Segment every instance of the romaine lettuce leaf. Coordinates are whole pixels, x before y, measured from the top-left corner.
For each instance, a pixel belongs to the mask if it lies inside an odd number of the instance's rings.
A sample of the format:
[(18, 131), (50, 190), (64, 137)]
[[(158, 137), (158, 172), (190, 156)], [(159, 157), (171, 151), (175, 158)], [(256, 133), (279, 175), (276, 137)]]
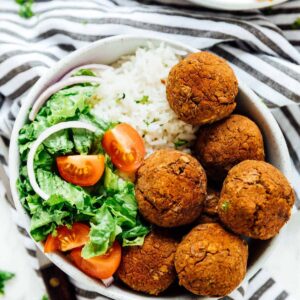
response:
[(69, 131), (67, 130), (62, 130), (53, 134), (44, 141), (43, 144), (46, 148), (49, 153), (53, 155), (54, 154), (58, 155), (63, 154), (67, 154), (71, 152), (73, 150), (74, 146), (73, 142), (70, 139)]
[(34, 121), (23, 126), (19, 133), (19, 147), (22, 159), (25, 159), (31, 144), (45, 129), (60, 122), (71, 120), (79, 120), (82, 116), (86, 114), (86, 118), (92, 120), (89, 122), (94, 122), (95, 117), (94, 117), (89, 114), (90, 108), (89, 102), (95, 93), (96, 86), (84, 86), (76, 85), (64, 89), (54, 94), (50, 98), (38, 113)]
[[(133, 239), (130, 239), (122, 237), (122, 245), (123, 247), (132, 246), (142, 246), (144, 242), (145, 236), (145, 234), (140, 235), (142, 236), (138, 236)], [(148, 231), (147, 232), (148, 234)]]
[(36, 174), (39, 185), (42, 190), (49, 195), (58, 195), (67, 200), (70, 204), (75, 205), (77, 209), (83, 209), (85, 205), (85, 201), (91, 201), (89, 194), (84, 191), (81, 187), (73, 185), (63, 180), (55, 174), (51, 172), (41, 169), (37, 169)]
[(34, 167), (37, 168), (41, 168), (45, 170), (51, 170), (54, 162), (54, 157), (51, 155), (49, 153), (46, 149), (44, 145), (41, 144), (38, 148), (35, 155), (34, 160)]
[(109, 163), (106, 158), (106, 165), (104, 177), (104, 188), (110, 193), (114, 193), (119, 192), (125, 190), (127, 186), (127, 182), (120, 177), (114, 173), (111, 167), (109, 167)]
[(83, 247), (82, 252), (82, 257), (87, 259), (98, 255), (102, 255), (106, 253), (113, 243), (116, 237), (122, 230), (117, 224), (116, 219), (112, 215), (106, 205), (104, 204), (99, 210), (93, 220), (93, 223), (91, 223), (90, 238), (89, 242)]
[[(76, 129), (72, 129), (73, 139), (76, 151), (80, 154), (87, 154), (91, 151), (93, 144), (93, 142), (95, 138), (95, 134), (85, 129), (80, 129), (74, 128)], [(101, 146), (101, 141), (100, 144)]]
[(50, 113), (47, 117), (46, 116), (48, 124), (53, 125), (60, 122), (73, 118), (77, 115), (84, 112), (89, 110), (89, 105), (88, 101), (92, 98), (95, 93), (95, 86), (84, 86), (76, 85), (71, 87), (61, 90), (53, 95), (46, 103), (46, 107)]

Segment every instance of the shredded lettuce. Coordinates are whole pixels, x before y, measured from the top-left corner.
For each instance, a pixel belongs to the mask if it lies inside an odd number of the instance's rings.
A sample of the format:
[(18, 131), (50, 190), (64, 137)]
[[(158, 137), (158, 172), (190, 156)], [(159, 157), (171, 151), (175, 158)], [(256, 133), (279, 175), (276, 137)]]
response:
[[(20, 175), (17, 186), (22, 204), (31, 217), (30, 233), (36, 241), (42, 241), (51, 233), (55, 233), (57, 227), (61, 225), (71, 226), (75, 222), (85, 222), (90, 224), (91, 228), (89, 241), (82, 250), (82, 257), (88, 258), (104, 254), (112, 245), (117, 238), (125, 246), (142, 245), (145, 235), (149, 232), (149, 228), (140, 222), (138, 215), (138, 210), (134, 192), (134, 185), (130, 182), (123, 180), (116, 174), (113, 165), (106, 154), (105, 173), (101, 180), (94, 187), (84, 188), (65, 182), (58, 174), (55, 162), (55, 158), (60, 155), (77, 154), (104, 154), (101, 143), (104, 132), (115, 125), (114, 123), (107, 123), (91, 114), (91, 100), (95, 93), (95, 85), (76, 85), (63, 89), (52, 96), (42, 108), (33, 122), (24, 125), (19, 134), (19, 147), (21, 160)], [(61, 131), (50, 136), (37, 150), (34, 161), (34, 165), (37, 181), (42, 190), (50, 196), (49, 200), (44, 201), (34, 192), (28, 179), (26, 163), (28, 152), (32, 144), (45, 129), (60, 122), (68, 121), (70, 120), (79, 120), (91, 123), (99, 129), (97, 133), (92, 133), (82, 129), (71, 129)]]
[(97, 255), (101, 255), (105, 254), (114, 241), (117, 235), (122, 232), (122, 229), (118, 226), (116, 221), (105, 204), (98, 210), (98, 211), (93, 220), (93, 223), (91, 223), (90, 238), (89, 242), (83, 247), (82, 252), (82, 256), (85, 258), (89, 258), (93, 257)]
[(49, 195), (58, 195), (62, 197), (72, 205), (81, 210), (84, 206), (85, 200), (88, 200), (90, 197), (82, 188), (69, 183), (63, 180), (58, 176), (51, 172), (40, 169), (37, 169), (36, 174), (39, 185), (42, 190)]
[(45, 147), (44, 145), (40, 145), (37, 150), (34, 160), (34, 165), (37, 169), (39, 167), (44, 169), (47, 170), (51, 170), (52, 167), (54, 162), (54, 158), (48, 151), (50, 150), (46, 148)]
[(93, 144), (94, 138), (95, 140), (95, 135), (91, 132), (87, 130), (83, 129), (72, 129), (73, 137), (73, 139), (76, 151), (81, 154), (87, 154), (91, 151)]
[(48, 138), (44, 141), (43, 145), (46, 147), (48, 152), (53, 155), (54, 154), (61, 154), (61, 155), (70, 153), (73, 150), (74, 146), (73, 142), (70, 140), (69, 131), (67, 130), (62, 130), (53, 134)]

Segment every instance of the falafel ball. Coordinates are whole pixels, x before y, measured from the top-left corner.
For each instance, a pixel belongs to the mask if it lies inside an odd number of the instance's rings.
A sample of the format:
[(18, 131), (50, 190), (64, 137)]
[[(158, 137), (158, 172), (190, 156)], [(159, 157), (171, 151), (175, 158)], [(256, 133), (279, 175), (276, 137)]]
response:
[(229, 115), (235, 109), (236, 105), (235, 98), (238, 92), (238, 81), (233, 71), (227, 62), (222, 58), (208, 52), (202, 52), (194, 53), (189, 55), (172, 68), (168, 77), (166, 89), (168, 102), (179, 118), (187, 123), (194, 125), (201, 125), (215, 122)]
[(174, 227), (184, 225), (191, 223), (201, 214), (206, 194), (206, 189), (207, 181), (205, 171), (197, 160), (190, 155), (180, 151), (168, 149), (164, 149), (155, 152), (146, 159), (138, 170), (135, 188), (135, 193), (140, 213), (142, 214), (145, 219), (152, 223), (162, 227)]
[(155, 230), (146, 236), (143, 246), (137, 246), (127, 247), (123, 249), (121, 264), (117, 272), (117, 274), (121, 281), (134, 290), (146, 293), (153, 295), (157, 295), (167, 289), (172, 284), (176, 277), (176, 274), (174, 264), (174, 259), (177, 246), (177, 241), (163, 232)]
[(195, 154), (205, 169), (209, 177), (216, 181), (223, 181), (229, 170), (235, 165), (244, 160), (250, 159), (253, 160), (264, 160), (265, 156), (264, 149), (263, 138), (259, 128), (253, 121), (246, 117), (241, 115), (232, 115), (227, 118), (211, 125), (201, 128), (198, 135), (195, 147)]
[(226, 296), (240, 284), (246, 273), (248, 254), (248, 246), (246, 242), (239, 237), (233, 234), (228, 232), (216, 223), (209, 223), (196, 226), (183, 240), (178, 246), (175, 257), (175, 266), (179, 279), (179, 284), (183, 286), (188, 290), (197, 295), (216, 297)]
[(235, 232), (256, 239), (266, 240), (276, 235), (288, 220), (295, 200), (295, 196), (293, 190), (288, 181), (280, 171), (270, 164), (262, 161), (246, 160), (233, 167), (229, 172), (224, 182), (218, 207), (219, 216), (222, 222), (228, 227)]

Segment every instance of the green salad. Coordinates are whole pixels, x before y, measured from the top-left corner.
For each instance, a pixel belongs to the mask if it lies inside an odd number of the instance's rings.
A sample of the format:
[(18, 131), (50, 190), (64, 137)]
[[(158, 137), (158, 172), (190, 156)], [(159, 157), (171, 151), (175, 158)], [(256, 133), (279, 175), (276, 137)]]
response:
[[(66, 87), (53, 94), (41, 108), (33, 121), (28, 121), (19, 132), (20, 174), (17, 185), (21, 201), (23, 206), (31, 217), (30, 234), (36, 242), (45, 241), (49, 235), (56, 236), (59, 227), (64, 226), (71, 229), (73, 223), (80, 222), (90, 226), (89, 237), (82, 249), (81, 256), (86, 259), (105, 254), (117, 239), (123, 247), (127, 246), (142, 245), (145, 235), (149, 232), (149, 228), (143, 224), (139, 218), (133, 183), (120, 177), (110, 157), (104, 150), (101, 142), (105, 133), (115, 127), (116, 124), (104, 122), (91, 113), (92, 104), (97, 100), (95, 96), (97, 85), (84, 83)], [(104, 173), (99, 181), (91, 186), (81, 186), (70, 183), (61, 176), (57, 166), (57, 158), (71, 155), (83, 156), (96, 155), (103, 155), (105, 163), (104, 168)], [(81, 121), (92, 125), (97, 128), (97, 132), (91, 132), (85, 129), (69, 128), (54, 133), (40, 144), (34, 156), (34, 171), (37, 183), (42, 191), (50, 196), (45, 200), (35, 192), (30, 181), (27, 166), (28, 155), (33, 144), (44, 131), (56, 124), (69, 121)]]

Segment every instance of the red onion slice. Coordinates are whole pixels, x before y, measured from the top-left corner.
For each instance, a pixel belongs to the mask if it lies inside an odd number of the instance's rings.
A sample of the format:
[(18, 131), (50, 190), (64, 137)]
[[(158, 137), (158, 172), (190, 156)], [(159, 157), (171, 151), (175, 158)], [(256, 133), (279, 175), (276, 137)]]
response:
[(83, 65), (75, 68), (70, 71), (64, 75), (62, 79), (60, 80), (64, 80), (72, 76), (73, 74), (82, 69), (97, 70), (105, 70), (111, 68), (112, 70), (112, 67), (107, 65), (99, 64), (86, 64), (88, 65)]
[(91, 76), (74, 76), (76, 77), (71, 77), (65, 80), (57, 82), (46, 89), (37, 99), (34, 104), (30, 113), (29, 114), (29, 120), (33, 121), (35, 118), (40, 109), (49, 98), (54, 94), (60, 90), (68, 86), (69, 86), (82, 83), (95, 83), (99, 84), (101, 83), (101, 79), (97, 77)]
[(113, 283), (114, 279), (112, 276), (106, 279), (103, 279), (101, 280), (106, 288), (107, 287), (108, 287)]
[(94, 125), (79, 121), (69, 121), (67, 122), (62, 122), (48, 128), (42, 133), (40, 135), (37, 139), (32, 145), (28, 155), (27, 162), (27, 167), (29, 180), (31, 185), (33, 189), (42, 199), (47, 200), (50, 196), (43, 191), (39, 186), (36, 180), (34, 169), (34, 160), (35, 154), (40, 144), (41, 144), (50, 136), (55, 133), (64, 129), (75, 128), (82, 128), (88, 130), (92, 132), (96, 132), (98, 128), (94, 126)]

